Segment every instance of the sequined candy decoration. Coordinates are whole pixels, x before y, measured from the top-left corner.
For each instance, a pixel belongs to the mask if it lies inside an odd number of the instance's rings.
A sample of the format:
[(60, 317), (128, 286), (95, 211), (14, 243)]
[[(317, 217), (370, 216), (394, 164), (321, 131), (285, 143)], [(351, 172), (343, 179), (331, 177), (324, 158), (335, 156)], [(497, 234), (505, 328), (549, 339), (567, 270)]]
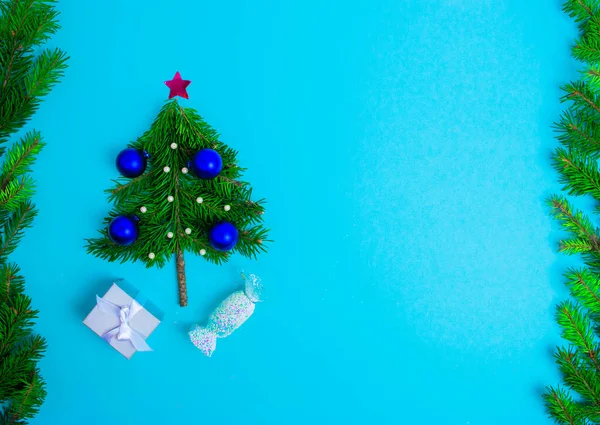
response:
[(245, 322), (252, 314), (255, 308), (255, 303), (259, 302), (263, 287), (260, 278), (254, 275), (247, 276), (242, 275), (245, 280), (245, 285), (244, 290), (240, 290), (235, 292), (222, 301), (216, 309), (210, 314), (206, 327), (194, 325), (189, 333), (190, 339), (195, 346), (203, 352), (206, 356), (210, 357), (215, 350), (217, 338), (224, 338), (228, 336)]

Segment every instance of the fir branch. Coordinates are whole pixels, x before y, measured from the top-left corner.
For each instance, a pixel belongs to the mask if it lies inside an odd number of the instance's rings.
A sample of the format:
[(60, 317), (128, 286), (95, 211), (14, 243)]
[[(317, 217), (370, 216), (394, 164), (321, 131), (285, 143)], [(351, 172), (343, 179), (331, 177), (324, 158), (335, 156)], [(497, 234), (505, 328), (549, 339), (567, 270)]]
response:
[(600, 26), (597, 21), (588, 21), (581, 26), (587, 31), (576, 43), (572, 50), (573, 57), (585, 63), (592, 64), (598, 63), (600, 60), (600, 37), (598, 37), (598, 29)]
[(593, 91), (597, 92), (600, 87), (600, 67), (597, 63), (592, 63), (583, 73), (582, 71), (582, 76), (588, 87), (590, 87)]
[[(21, 424), (25, 423), (21, 418), (32, 417), (39, 413), (39, 408), (43, 402), (46, 396), (45, 383), (41, 378), (38, 368), (28, 372), (28, 379), (22, 382), (20, 390), (11, 397), (11, 405), (7, 415), (10, 419), (8, 424)], [(46, 348), (39, 345), (39, 341), (36, 341), (37, 345), (33, 348), (38, 352), (42, 352)]]
[(29, 201), (21, 205), (10, 217), (4, 226), (0, 239), (0, 263), (6, 262), (8, 256), (15, 250), (18, 243), (22, 237), (24, 229), (31, 226), (34, 219), (37, 213), (33, 206)]
[(0, 139), (4, 139), (22, 127), (26, 122), (38, 109), (40, 102), (40, 97), (45, 96), (64, 74), (67, 58), (65, 54), (57, 49), (52, 51), (43, 51), (37, 59), (30, 71), (22, 80), (17, 87), (8, 87), (3, 91), (8, 98), (7, 102), (10, 106), (0, 112)]
[[(29, 0), (25, 2), (0, 2), (1, 12), (0, 25), (3, 43), (1, 47), (5, 47), (2, 52), (3, 64), (5, 70), (1, 88), (5, 91), (13, 73), (19, 72), (19, 67), (14, 65), (19, 63), (19, 59), (26, 62), (23, 57), (23, 46), (21, 43), (22, 36), (29, 20), (28, 19), (33, 13), (34, 0)], [(41, 28), (39, 27), (32, 33), (36, 34), (40, 32)], [(29, 31), (24, 34), (32, 34)]]
[(592, 370), (586, 367), (584, 363), (579, 358), (576, 352), (571, 349), (565, 349), (559, 348), (555, 356), (557, 365), (562, 373), (565, 384), (578, 393), (586, 403), (593, 405), (592, 415), (600, 415), (600, 376)]
[(151, 180), (150, 178), (154, 172), (148, 172), (138, 177), (129, 180), (125, 183), (125, 179), (117, 180), (112, 180), (116, 185), (114, 188), (106, 190), (106, 193), (109, 194), (109, 202), (118, 203), (122, 202), (145, 191)]
[(548, 387), (543, 397), (545, 402), (546, 407), (550, 415), (557, 423), (567, 425), (586, 425), (584, 420), (579, 417), (578, 406), (569, 393), (561, 387), (556, 388)]
[(3, 212), (12, 212), (29, 199), (30, 199), (34, 192), (34, 183), (32, 178), (28, 176), (25, 176), (19, 180), (15, 179), (9, 180), (6, 186), (0, 192), (0, 222), (5, 221), (2, 217)]
[(592, 319), (600, 318), (600, 278), (597, 274), (586, 268), (582, 269), (570, 269), (565, 275), (566, 279), (566, 283), (570, 291), (572, 297), (585, 308), (589, 311)]
[[(41, 376), (39, 369), (35, 369), (30, 375), (30, 380), (27, 384), (25, 392), (21, 398), (14, 401), (11, 407), (13, 411), (11, 418), (11, 425), (14, 424), (23, 423), (22, 418), (27, 418), (32, 417), (38, 414), (40, 407), (45, 399), (46, 395), (45, 383)], [(37, 349), (41, 350), (41, 352), (45, 351), (45, 347), (38, 346)]]
[(600, 200), (600, 173), (597, 165), (595, 161), (574, 151), (568, 151), (562, 148), (557, 148), (554, 158), (554, 166), (560, 175), (560, 181), (563, 185), (563, 189), (572, 195), (592, 195), (595, 199)]
[(573, 111), (566, 110), (563, 115), (555, 127), (558, 133), (557, 138), (568, 150), (574, 150), (580, 155), (584, 155), (592, 159), (596, 159), (600, 157), (600, 127), (597, 122), (595, 116), (585, 111)]
[(67, 56), (62, 50), (55, 48), (55, 49), (42, 51), (35, 60), (32, 69), (26, 77), (24, 82), (25, 90), (25, 99), (27, 100), (48, 95), (52, 87), (63, 77), (66, 66)]
[(594, 249), (590, 242), (586, 239), (582, 238), (575, 238), (561, 241), (560, 246), (560, 252), (562, 252), (570, 255), (586, 253), (590, 252)]
[(568, 151), (561, 148), (557, 148), (554, 158), (554, 166), (561, 176), (560, 182), (564, 185), (563, 190), (567, 190), (569, 194), (576, 195), (592, 195), (595, 199), (600, 199), (600, 174), (595, 163), (584, 156), (579, 155), (574, 151)]
[(8, 156), (3, 165), (0, 183), (0, 191), (5, 191), (7, 186), (10, 182), (14, 182), (14, 179), (19, 177), (31, 171), (30, 167), (35, 161), (36, 157), (44, 146), (39, 132), (34, 131), (27, 134), (21, 141), (10, 148), (8, 152)]
[(557, 321), (562, 329), (562, 337), (581, 350), (587, 360), (592, 364), (600, 378), (600, 365), (598, 357), (599, 350), (595, 340), (592, 324), (590, 320), (581, 309), (580, 307), (566, 300), (557, 307)]
[(591, 19), (597, 22), (598, 18), (598, 0), (567, 0), (563, 6), (563, 11), (566, 13), (577, 22), (586, 22)]
[(24, 291), (24, 281), (23, 277), (19, 275), (20, 270), (18, 266), (14, 264), (7, 264), (0, 267), (0, 304), (7, 304), (11, 306), (16, 296)]
[(561, 196), (552, 196), (547, 202), (551, 209), (551, 213), (554, 218), (560, 222), (564, 229), (570, 233), (575, 237), (586, 241), (592, 248), (593, 255), (600, 255), (600, 237), (597, 229), (584, 214), (580, 211), (573, 209), (569, 201), (565, 198)]
[(585, 111), (596, 114), (600, 114), (600, 102), (599, 95), (592, 90), (584, 81), (576, 81), (566, 85), (561, 89), (567, 93), (560, 99), (564, 102), (571, 101), (571, 109), (574, 111)]
[(8, 136), (21, 128), (37, 109), (40, 101), (39, 97), (45, 96), (63, 74), (67, 58), (61, 50), (44, 50), (35, 58), (33, 49), (47, 40), (59, 27), (56, 20), (57, 13), (50, 2), (37, 0), (16, 1), (0, 1), (0, 41), (0, 71), (4, 71), (0, 81), (0, 104), (4, 106), (0, 110), (0, 141), (5, 141)]
[(182, 133), (189, 129), (193, 132), (194, 136), (206, 143), (213, 149), (217, 148), (218, 138), (218, 133), (203, 122), (197, 114), (193, 110), (184, 108), (178, 105), (176, 101), (172, 103), (178, 110), (179, 114), (176, 116), (183, 118), (185, 125), (180, 124), (178, 128)]

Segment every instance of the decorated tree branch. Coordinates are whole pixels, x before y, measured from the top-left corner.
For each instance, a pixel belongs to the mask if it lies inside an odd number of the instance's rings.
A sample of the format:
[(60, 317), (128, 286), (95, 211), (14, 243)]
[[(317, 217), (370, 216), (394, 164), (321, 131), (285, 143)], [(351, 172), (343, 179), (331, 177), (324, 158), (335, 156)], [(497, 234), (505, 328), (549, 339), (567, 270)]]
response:
[[(7, 148), (0, 147), (3, 163), (0, 170), (0, 406), (0, 424), (24, 424), (35, 415), (45, 396), (44, 382), (37, 367), (37, 362), (42, 356), (46, 347), (45, 339), (32, 333), (32, 328), (38, 312), (32, 307), (31, 299), (24, 292), (24, 280), (17, 265), (9, 263), (9, 256), (15, 250), (24, 230), (31, 225), (36, 213), (31, 197), (34, 191), (33, 179), (29, 176), (30, 169), (44, 144), (39, 132), (31, 131)], [(32, 116), (39, 106), (41, 98), (47, 94), (63, 75), (67, 58), (60, 49), (40, 49), (46, 40), (59, 29), (56, 11), (51, 1), (31, 0), (0, 1), (0, 144), (6, 144), (11, 138)]]
[[(568, 346), (556, 349), (555, 359), (563, 378), (562, 385), (547, 388), (544, 397), (549, 414), (557, 423), (575, 425), (600, 424), (600, 230), (584, 212), (577, 210), (565, 196), (554, 196), (548, 201), (552, 214), (561, 224), (567, 235), (559, 244), (559, 250), (565, 254), (582, 256), (585, 266), (568, 270), (564, 275), (571, 297), (557, 307), (557, 320)], [(563, 101), (569, 104), (556, 126), (561, 147), (554, 153), (554, 164), (567, 195), (590, 196), (598, 202), (594, 213), (600, 212), (600, 175), (597, 162), (600, 156), (600, 3), (596, 0), (568, 0), (563, 8), (579, 25), (580, 35), (573, 48), (573, 56), (585, 64), (581, 80), (565, 85)]]
[(180, 306), (188, 305), (184, 253), (188, 251), (202, 256), (212, 263), (220, 264), (226, 262), (235, 251), (247, 257), (255, 257), (266, 249), (267, 231), (262, 224), (264, 200), (253, 201), (251, 185), (241, 179), (244, 169), (240, 167), (236, 158), (237, 153), (219, 140), (219, 135), (192, 108), (185, 108), (176, 100), (176, 96), (187, 98), (186, 88), (190, 82), (182, 79), (178, 72), (174, 79), (165, 83), (172, 89), (169, 98), (148, 131), (118, 155), (116, 165), (122, 177), (115, 181), (116, 186), (106, 192), (115, 207), (106, 219), (100, 237), (88, 240), (87, 252), (109, 261), (141, 261), (148, 267), (163, 267), (170, 259), (175, 258)]

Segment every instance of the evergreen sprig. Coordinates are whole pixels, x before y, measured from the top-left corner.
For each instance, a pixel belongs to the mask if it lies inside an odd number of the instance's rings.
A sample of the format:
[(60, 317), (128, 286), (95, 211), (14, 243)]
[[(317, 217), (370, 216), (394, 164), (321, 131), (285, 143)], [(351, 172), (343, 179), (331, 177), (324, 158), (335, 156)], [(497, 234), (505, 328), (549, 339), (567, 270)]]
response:
[[(26, 228), (30, 226), (36, 214), (35, 206), (30, 202), (34, 191), (34, 182), (28, 174), (44, 144), (39, 132), (31, 131), (7, 148), (0, 146), (0, 155), (3, 159), (0, 169), (0, 424), (26, 424), (37, 412), (45, 397), (45, 385), (36, 365), (46, 349), (45, 339), (33, 333), (33, 326), (38, 313), (32, 306), (31, 300), (24, 292), (24, 281), (17, 266), (9, 262), (9, 255), (14, 251)], [(67, 56), (59, 49), (39, 49), (59, 28), (54, 1), (32, 0), (0, 0), (0, 143), (8, 143), (11, 135), (19, 131), (38, 109), (42, 97), (46, 95), (62, 76), (66, 66)]]
[[(175, 256), (178, 268), (180, 303), (183, 307), (187, 302), (183, 265), (183, 252), (188, 251), (201, 255), (211, 263), (222, 264), (235, 252), (247, 257), (255, 257), (266, 250), (264, 243), (268, 241), (267, 230), (262, 226), (265, 200), (252, 200), (252, 190), (249, 184), (241, 179), (244, 169), (238, 165), (237, 152), (219, 140), (219, 134), (202, 119), (194, 109), (182, 107), (175, 99), (166, 103), (147, 132), (130, 145), (134, 148), (146, 152), (150, 155), (147, 172), (136, 178), (119, 178), (112, 189), (107, 190), (108, 198), (116, 206), (106, 219), (100, 237), (88, 239), (87, 249), (89, 253), (109, 261), (140, 261), (148, 267), (162, 267)], [(218, 151), (223, 161), (223, 170), (215, 179), (203, 180), (182, 171), (196, 152), (205, 147)], [(120, 246), (109, 239), (107, 228), (112, 219), (118, 215), (136, 215), (139, 219), (139, 237), (131, 246)], [(228, 221), (234, 224), (240, 233), (238, 243), (232, 251), (224, 252), (215, 249), (209, 244), (208, 233), (211, 226), (219, 221)], [(174, 197), (172, 202), (166, 201), (169, 196)], [(146, 213), (140, 212), (144, 206)], [(173, 143), (178, 147), (170, 148)], [(165, 172), (165, 166), (171, 171)]]
[(577, 113), (573, 113), (567, 109), (556, 126), (559, 141), (565, 146), (567, 150), (574, 150), (590, 159), (596, 159), (600, 158), (600, 125), (593, 114), (589, 114), (584, 111)]
[[(547, 200), (552, 213), (569, 235), (559, 243), (559, 250), (569, 255), (578, 254), (584, 260), (585, 268), (567, 270), (565, 277), (571, 298), (558, 305), (556, 318), (568, 346), (557, 348), (555, 359), (563, 378), (563, 385), (547, 388), (544, 399), (549, 414), (557, 423), (575, 425), (600, 424), (600, 231), (584, 212), (575, 209), (565, 196), (554, 196)], [(580, 34), (573, 49), (573, 56), (586, 64), (581, 79), (563, 86), (565, 94), (562, 100), (569, 103), (556, 127), (560, 144), (553, 157), (554, 168), (558, 171), (564, 191), (573, 196), (592, 196), (600, 206), (600, 174), (597, 162), (600, 156), (600, 1), (596, 0), (567, 0), (563, 9), (579, 24)], [(598, 205), (594, 212), (600, 212)]]

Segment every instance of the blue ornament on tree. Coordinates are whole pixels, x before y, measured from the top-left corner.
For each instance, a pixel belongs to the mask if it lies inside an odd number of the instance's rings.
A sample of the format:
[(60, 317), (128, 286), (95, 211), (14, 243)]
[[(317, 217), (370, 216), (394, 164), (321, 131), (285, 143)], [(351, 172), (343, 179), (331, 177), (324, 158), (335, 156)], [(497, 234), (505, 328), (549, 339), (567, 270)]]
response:
[(196, 153), (190, 162), (189, 167), (197, 177), (207, 180), (217, 177), (222, 170), (223, 164), (220, 154), (215, 150), (206, 148), (201, 150)]
[(146, 169), (147, 165), (147, 158), (150, 156), (147, 152), (132, 148), (128, 148), (121, 151), (118, 155), (116, 161), (116, 165), (119, 172), (125, 177), (134, 178), (142, 175)]
[(224, 221), (216, 224), (209, 230), (209, 242), (213, 248), (219, 251), (228, 251), (234, 248), (238, 240), (238, 230), (232, 223)]
[(123, 246), (127, 246), (133, 244), (138, 239), (139, 233), (138, 218), (137, 216), (119, 215), (114, 218), (109, 224), (108, 231), (109, 238), (116, 244)]

